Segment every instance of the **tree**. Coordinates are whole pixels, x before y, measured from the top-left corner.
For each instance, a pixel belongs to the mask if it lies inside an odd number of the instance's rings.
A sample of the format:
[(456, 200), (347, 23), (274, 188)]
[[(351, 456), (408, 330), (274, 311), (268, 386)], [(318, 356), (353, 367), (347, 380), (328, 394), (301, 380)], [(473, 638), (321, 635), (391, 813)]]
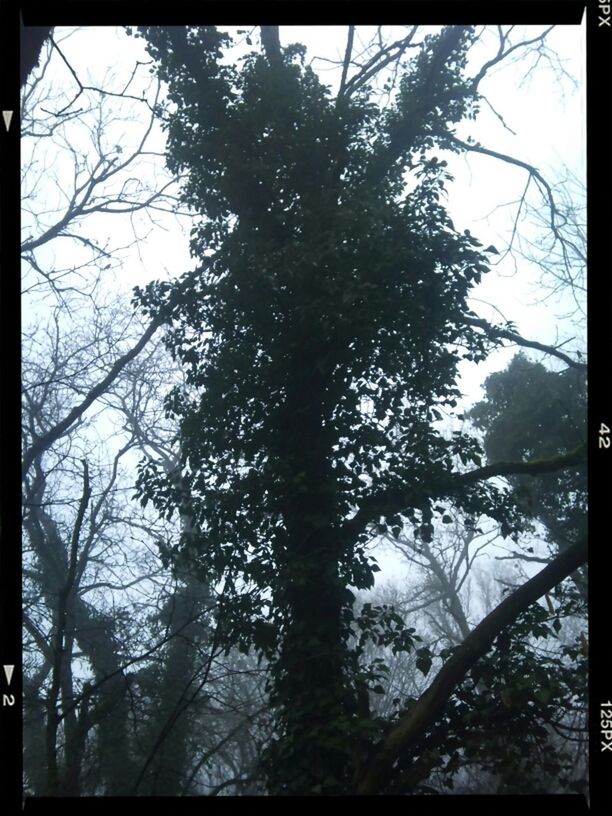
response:
[[(475, 438), (461, 431), (448, 438), (436, 427), (439, 409), (457, 406), (457, 363), (485, 358), (499, 331), (471, 313), (467, 301), (473, 287), (488, 270), (490, 254), (469, 231), (457, 232), (441, 202), (449, 175), (439, 151), (476, 149), (456, 139), (454, 126), (478, 110), (478, 86), (488, 69), (513, 49), (502, 35), (498, 55), (470, 77), (465, 64), (476, 34), (471, 27), (452, 27), (424, 38), (402, 70), (396, 97), (383, 112), (371, 100), (363, 67), (350, 80), (351, 32), (340, 91), (334, 99), (303, 60), (304, 49), (297, 44), (281, 49), (277, 31), (262, 26), (263, 54), (249, 53), (238, 67), (221, 60), (231, 37), (211, 27), (141, 29), (172, 103), (164, 112), (170, 170), (187, 174), (183, 199), (198, 215), (190, 246), (199, 266), (175, 282), (152, 283), (138, 290), (135, 301), (153, 318), (168, 324), (167, 345), (182, 366), (192, 393), (176, 387), (166, 399), (166, 409), (181, 427), (180, 482), (188, 488), (191, 524), (175, 551), (175, 563), (195, 569), (204, 581), (225, 583), (219, 612), (225, 643), (254, 648), (270, 661), (272, 702), (276, 713), (276, 735), (265, 756), (268, 791), (283, 793), (382, 792), (392, 783), (395, 763), (440, 715), (454, 688), (503, 631), (542, 594), (576, 569), (587, 556), (583, 538), (508, 598), (472, 632), (411, 710), (390, 727), (364, 714), (360, 702), (375, 676), (359, 661), (367, 639), (410, 651), (416, 636), (393, 611), (379, 609), (356, 615), (353, 590), (373, 586), (375, 567), (365, 548), (373, 532), (412, 523), (425, 544), (432, 540), (434, 519), (453, 505), (471, 517), (482, 513), (498, 520), (505, 535), (519, 533), (520, 517), (508, 494), (489, 479), (497, 475), (554, 471), (584, 461), (583, 446), (537, 462), (504, 462), (481, 466), (482, 449)], [(185, 502), (176, 480), (151, 462), (144, 462), (138, 479), (141, 500), (169, 516)]]
[[(242, 656), (222, 655), (211, 616), (218, 598), (208, 585), (183, 572), (174, 576), (159, 560), (176, 534), (175, 526), (144, 511), (129, 499), (135, 490), (129, 456), (152, 455), (172, 470), (176, 465), (171, 428), (159, 410), (158, 390), (172, 380), (173, 371), (161, 348), (149, 347), (98, 395), (94, 407), (34, 456), (24, 480), (24, 759), (27, 790), (30, 795), (143, 794), (177, 795), (211, 790), (222, 780), (241, 778), (266, 717), (260, 680), (266, 668), (246, 663)], [(82, 325), (73, 312), (71, 339), (63, 338), (52, 313), (48, 333), (39, 329), (24, 342), (24, 440), (43, 437), (41, 430), (60, 427), (74, 393), (87, 392), (94, 361), (114, 353), (127, 324), (137, 332), (130, 309), (104, 308), (99, 302), (96, 323), (85, 313)], [(245, 762), (235, 761), (241, 750)]]
[[(140, 509), (130, 498), (134, 490), (134, 461), (142, 454), (155, 458), (171, 472), (177, 468), (175, 429), (165, 416), (156, 394), (179, 375), (157, 338), (158, 321), (146, 322), (134, 315), (113, 274), (146, 235), (139, 213), (160, 224), (160, 211), (180, 214), (171, 190), (177, 181), (166, 174), (149, 185), (144, 167), (156, 153), (148, 142), (155, 124), (144, 98), (134, 103), (149, 112), (145, 123), (124, 108), (128, 98), (117, 95), (108, 109), (113, 84), (109, 79), (103, 89), (83, 88), (78, 111), (71, 109), (75, 99), (54, 73), (53, 56), (66, 41), (59, 31), (40, 68), (25, 85), (23, 102), (24, 308), (22, 387), (23, 398), (24, 750), (25, 791), (30, 795), (76, 795), (149, 793), (180, 794), (212, 789), (221, 777), (242, 776), (265, 725), (260, 678), (265, 669), (222, 654), (210, 615), (218, 599), (213, 590), (184, 571), (174, 576), (159, 560), (176, 533), (176, 526)], [(127, 247), (100, 238), (100, 218), (114, 221), (113, 239), (121, 232), (122, 216), (134, 230)], [(57, 197), (52, 186), (58, 167), (66, 171)]]
[[(572, 330), (580, 329), (577, 345), (582, 347), (586, 334), (586, 191), (583, 181), (568, 168), (564, 167), (559, 173), (559, 178), (551, 188), (551, 195), (554, 191), (555, 221), (554, 229), (550, 229), (550, 218), (546, 209), (538, 208), (521, 198), (519, 215), (523, 214), (536, 228), (535, 233), (520, 229), (517, 223), (513, 236), (516, 240), (516, 246), (509, 246), (515, 256), (535, 264), (542, 274), (538, 283), (538, 296), (541, 300), (543, 290), (548, 292), (547, 299), (557, 298), (559, 302), (558, 308), (562, 309), (572, 321)], [(582, 356), (587, 349), (581, 348)]]
[[(586, 376), (582, 371), (571, 368), (558, 372), (548, 370), (542, 364), (530, 362), (523, 354), (518, 354), (505, 371), (490, 375), (485, 384), (486, 398), (469, 412), (477, 427), (485, 432), (485, 450), (489, 460), (547, 458), (586, 443)], [(526, 515), (542, 523), (555, 552), (566, 548), (587, 534), (587, 505), (586, 462), (575, 467), (532, 476), (518, 475), (509, 477), (517, 500)], [(581, 591), (586, 595), (587, 588), (586, 579), (577, 577)], [(547, 394), (547, 399), (542, 401), (542, 394)]]
[[(586, 614), (583, 601), (570, 584), (546, 596), (546, 604), (532, 609), (498, 638), (498, 649), (480, 660), (455, 690), (444, 709), (443, 725), (426, 731), (419, 743), (404, 753), (399, 760), (406, 773), (392, 788), (400, 793), (408, 778), (419, 791), (429, 790), (486, 793), (570, 792), (583, 789), (586, 782), (585, 742), (588, 737), (585, 694)], [(397, 607), (419, 631), (430, 655), (459, 648), (463, 640), (468, 638), (479, 608), (489, 613), (529, 577), (524, 569), (517, 570), (522, 561), (547, 563), (547, 559), (525, 554), (536, 546), (537, 539), (521, 536), (521, 551), (504, 558), (513, 561), (514, 568), (501, 571), (490, 563), (473, 574), (477, 556), (481, 562), (501, 547), (494, 531), (482, 532), (486, 522), (471, 523), (448, 516), (445, 524), (437, 523), (432, 544), (413, 538), (408, 531), (389, 539), (411, 564), (411, 572), (399, 592)], [(397, 679), (419, 666), (401, 654), (388, 662), (394, 672), (382, 701), (387, 712), (395, 705), (404, 708), (414, 703), (424, 691), (422, 677), (418, 690), (403, 691), (403, 699), (397, 697)], [(418, 757), (436, 758), (432, 768)], [(482, 727), (487, 721), (495, 722), (495, 728)]]

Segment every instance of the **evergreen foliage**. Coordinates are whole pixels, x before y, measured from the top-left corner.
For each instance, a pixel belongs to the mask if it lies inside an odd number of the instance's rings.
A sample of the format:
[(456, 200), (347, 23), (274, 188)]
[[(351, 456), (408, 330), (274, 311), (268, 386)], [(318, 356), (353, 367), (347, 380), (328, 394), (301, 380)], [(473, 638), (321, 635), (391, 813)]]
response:
[[(183, 200), (197, 214), (190, 245), (198, 268), (172, 283), (152, 283), (135, 294), (140, 307), (169, 325), (165, 342), (186, 373), (188, 389), (175, 389), (166, 399), (166, 411), (180, 426), (182, 482), (190, 496), (188, 509), (174, 479), (151, 462), (141, 464), (138, 488), (142, 503), (151, 501), (164, 516), (187, 510), (192, 523), (166, 558), (223, 588), (219, 613), (227, 646), (253, 647), (270, 661), (272, 702), (277, 712), (276, 737), (263, 760), (271, 793), (340, 793), (354, 790), (369, 749), (384, 726), (362, 707), (363, 691), (376, 691), (384, 671), (359, 663), (365, 639), (409, 652), (419, 639), (391, 609), (370, 607), (359, 618), (354, 610), (354, 591), (372, 587), (377, 566), (367, 550), (374, 531), (412, 522), (425, 540), (432, 540), (434, 513), (444, 515), (448, 501), (470, 514), (489, 513), (508, 534), (518, 522), (505, 493), (489, 484), (454, 480), (458, 469), (480, 464), (483, 453), (474, 437), (458, 432), (448, 439), (436, 426), (437, 409), (457, 406), (457, 366), (461, 359), (484, 360), (490, 340), (467, 321), (469, 292), (488, 269), (488, 255), (475, 237), (456, 231), (443, 203), (449, 172), (435, 152), (452, 125), (473, 114), (478, 98), (463, 70), (474, 30), (453, 27), (431, 37), (405, 71), (394, 103), (385, 113), (370, 101), (367, 90), (334, 99), (305, 62), (302, 46), (285, 47), (278, 61), (253, 52), (232, 66), (222, 58), (231, 38), (211, 27), (141, 29), (169, 91), (164, 117), (168, 138), (168, 166), (187, 175)], [(422, 649), (419, 663), (427, 670), (432, 658)], [(407, 191), (405, 171), (411, 168), (415, 185)]]
[[(485, 434), (485, 450), (489, 461), (509, 460), (514, 461), (547, 459), (572, 449), (586, 442), (586, 373), (570, 368), (556, 373), (518, 353), (505, 370), (491, 375), (485, 383), (485, 398), (470, 411), (470, 417)], [(586, 462), (578, 466), (532, 476), (510, 476), (517, 500), (525, 514), (541, 521), (546, 528), (550, 541), (560, 550), (586, 535), (587, 503)]]

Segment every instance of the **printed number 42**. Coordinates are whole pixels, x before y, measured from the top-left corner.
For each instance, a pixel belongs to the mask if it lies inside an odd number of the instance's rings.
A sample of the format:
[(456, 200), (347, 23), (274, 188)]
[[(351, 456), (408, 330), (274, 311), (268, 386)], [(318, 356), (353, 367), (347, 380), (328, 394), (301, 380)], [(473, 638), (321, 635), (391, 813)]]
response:
[(608, 449), (606, 448), (610, 448), (610, 429), (603, 423), (600, 424), (599, 434), (598, 447)]

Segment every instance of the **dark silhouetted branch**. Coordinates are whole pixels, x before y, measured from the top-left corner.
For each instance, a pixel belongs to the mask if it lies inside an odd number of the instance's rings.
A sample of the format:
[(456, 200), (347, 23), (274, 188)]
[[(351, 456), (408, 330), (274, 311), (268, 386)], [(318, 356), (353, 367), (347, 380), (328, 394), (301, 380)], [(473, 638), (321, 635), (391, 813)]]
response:
[(442, 668), (431, 685), (414, 706), (388, 733), (374, 751), (364, 774), (357, 787), (357, 794), (372, 794), (382, 792), (390, 779), (394, 762), (434, 723), (452, 694), (475, 663), (488, 652), (495, 638), (532, 604), (571, 574), (587, 560), (587, 541), (582, 540), (558, 555), (551, 563), (502, 602), (476, 627)]
[(486, 320), (468, 317), (464, 320), (467, 324), (483, 329), (488, 336), (507, 339), (516, 344), (541, 351), (558, 358), (565, 362), (570, 367), (583, 371), (587, 371), (587, 365), (576, 361), (555, 347), (527, 339), (516, 333), (505, 329), (496, 327), (490, 324)]

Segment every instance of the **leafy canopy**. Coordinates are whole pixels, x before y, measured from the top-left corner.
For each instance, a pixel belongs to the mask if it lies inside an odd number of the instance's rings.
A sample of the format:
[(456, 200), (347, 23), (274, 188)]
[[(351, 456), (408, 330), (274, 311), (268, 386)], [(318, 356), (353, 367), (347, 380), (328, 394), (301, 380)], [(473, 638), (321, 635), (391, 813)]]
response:
[[(469, 412), (474, 424), (485, 433), (484, 447), (490, 462), (546, 459), (573, 449), (586, 441), (586, 373), (570, 368), (560, 372), (551, 371), (539, 363), (532, 362), (521, 353), (513, 358), (506, 370), (493, 374), (485, 381), (485, 398)], [(587, 502), (586, 464), (576, 467), (544, 473), (537, 476), (511, 476), (510, 480), (522, 509), (545, 525), (550, 540), (562, 549), (586, 534)]]
[(495, 490), (472, 484), (459, 491), (449, 485), (456, 459), (479, 462), (478, 444), (460, 433), (447, 440), (435, 426), (436, 408), (457, 406), (457, 362), (486, 356), (486, 338), (466, 324), (468, 294), (489, 267), (477, 239), (455, 229), (442, 202), (449, 171), (433, 150), (452, 124), (469, 115), (475, 96), (462, 74), (473, 30), (449, 29), (427, 40), (418, 58), (406, 68), (395, 104), (385, 113), (370, 102), (367, 90), (335, 99), (303, 60), (302, 46), (285, 48), (278, 65), (253, 52), (233, 66), (222, 59), (232, 39), (212, 27), (142, 30), (169, 91), (165, 115), (170, 169), (185, 174), (184, 200), (197, 214), (190, 241), (197, 268), (171, 283), (154, 283), (137, 292), (137, 303), (169, 324), (167, 344), (185, 372), (189, 389), (176, 389), (166, 398), (167, 411), (180, 425), (181, 479), (147, 462), (141, 466), (139, 494), (168, 516), (181, 508), (191, 521), (170, 557), (187, 564), (209, 582), (225, 582), (220, 613), (228, 643), (253, 644), (272, 660), (274, 698), (283, 713), (284, 739), (277, 745), (276, 768), (286, 762), (297, 775), (294, 789), (333, 790), (343, 777), (356, 721), (358, 683), (377, 683), (380, 675), (359, 665), (360, 649), (351, 645), (360, 631), (383, 640), (395, 631), (398, 648), (413, 648), (412, 633), (380, 609), (380, 624), (356, 619), (350, 589), (371, 587), (376, 566), (365, 550), (374, 525), (400, 523), (400, 514), (418, 524), (422, 535), (432, 536), (433, 498), (450, 497), (469, 512), (502, 513)]

